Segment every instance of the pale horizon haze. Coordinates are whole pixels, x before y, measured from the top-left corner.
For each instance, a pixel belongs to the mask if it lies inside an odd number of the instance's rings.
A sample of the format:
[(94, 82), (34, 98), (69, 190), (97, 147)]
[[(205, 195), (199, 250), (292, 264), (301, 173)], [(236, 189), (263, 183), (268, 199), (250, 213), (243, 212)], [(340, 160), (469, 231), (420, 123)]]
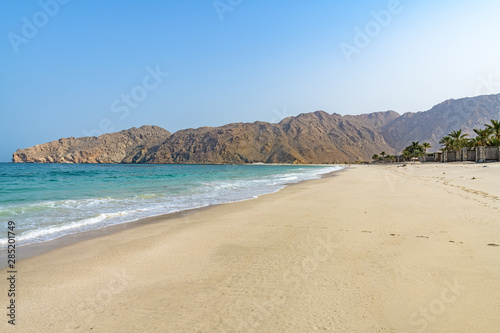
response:
[(0, 5), (0, 76), (1, 141), (0, 162), (9, 162), (15, 150), (65, 137), (95, 135), (146, 125), (157, 125), (174, 132), (180, 129), (222, 125), (233, 122), (278, 121), (285, 117), (318, 110), (345, 115), (392, 110), (400, 113), (424, 111), (448, 99), (500, 93), (500, 45), (498, 41), (500, 3), (493, 1), (404, 1), (261, 1), (237, 0), (167, 1), (151, 0), (143, 1), (5, 0)]

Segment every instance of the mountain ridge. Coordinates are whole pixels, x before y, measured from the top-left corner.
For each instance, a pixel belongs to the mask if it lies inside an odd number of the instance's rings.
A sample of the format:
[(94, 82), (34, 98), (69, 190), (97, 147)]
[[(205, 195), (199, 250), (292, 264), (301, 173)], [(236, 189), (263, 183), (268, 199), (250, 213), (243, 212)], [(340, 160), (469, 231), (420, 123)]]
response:
[(459, 99), (450, 99), (433, 106), (429, 111), (411, 112), (405, 113), (390, 123), (386, 125), (382, 132), (389, 145), (399, 152), (412, 141), (427, 141), (434, 147), (438, 147), (441, 138), (454, 130), (462, 129), (464, 133), (472, 135), (474, 128), (482, 127), (492, 119), (500, 119), (500, 94), (467, 97)]
[(12, 162), (17, 163), (153, 163), (197, 164), (288, 163), (304, 164), (309, 163), (337, 163), (370, 160), (372, 155), (384, 151), (389, 154), (398, 153), (412, 141), (429, 141), (436, 149), (440, 138), (453, 130), (461, 128), (467, 133), (472, 133), (473, 128), (482, 126), (491, 119), (500, 119), (500, 94), (446, 100), (427, 111), (400, 114), (391, 110), (358, 115), (343, 115), (321, 111), (315, 111), (285, 118), (276, 124), (258, 121), (251, 123), (232, 123), (217, 127), (204, 127), (184, 129), (172, 133), (158, 126), (145, 125), (140, 127), (102, 135), (98, 137), (64, 138), (24, 149), (18, 149), (13, 155)]

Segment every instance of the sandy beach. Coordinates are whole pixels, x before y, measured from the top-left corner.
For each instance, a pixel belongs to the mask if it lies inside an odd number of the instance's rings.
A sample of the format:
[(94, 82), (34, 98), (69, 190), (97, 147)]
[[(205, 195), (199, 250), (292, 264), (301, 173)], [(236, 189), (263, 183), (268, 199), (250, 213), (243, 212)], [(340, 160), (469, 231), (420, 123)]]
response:
[[(69, 245), (18, 263), (16, 326), (8, 325), (6, 314), (0, 325), (1, 332), (307, 332), (321, 331), (342, 332), (496, 332), (500, 326), (500, 164), (430, 164), (353, 166), (330, 177), (304, 182), (256, 199), (217, 206)], [(2, 305), (6, 307), (6, 269), (1, 271)]]

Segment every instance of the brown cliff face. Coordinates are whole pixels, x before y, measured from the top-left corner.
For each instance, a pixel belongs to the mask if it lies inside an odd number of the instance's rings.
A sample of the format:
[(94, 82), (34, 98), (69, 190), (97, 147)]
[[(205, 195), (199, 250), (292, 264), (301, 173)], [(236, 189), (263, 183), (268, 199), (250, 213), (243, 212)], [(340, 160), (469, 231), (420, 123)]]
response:
[(33, 163), (132, 163), (149, 153), (150, 149), (154, 149), (170, 135), (168, 131), (156, 126), (143, 126), (139, 128), (134, 128), (115, 133), (105, 134), (98, 137), (64, 138), (58, 140), (24, 149), (20, 149), (14, 153), (12, 161), (16, 163), (22, 162)]
[[(257, 162), (274, 163), (329, 163), (360, 160), (369, 160), (374, 153), (382, 150), (391, 151), (376, 127), (364, 126), (361, 116), (352, 116), (344, 117), (335, 114), (331, 115), (322, 111), (318, 111), (284, 119), (278, 124), (272, 124), (263, 122), (230, 124), (216, 128), (204, 128), (183, 130), (175, 133), (164, 142), (155, 153), (144, 160), (148, 163), (253, 163)], [(395, 113), (382, 113), (376, 116), (382, 124), (393, 119)]]
[(428, 141), (437, 149), (440, 138), (453, 130), (462, 128), (466, 132), (471, 133), (473, 128), (481, 127), (492, 119), (500, 119), (500, 94), (446, 101), (426, 112), (399, 114), (393, 111), (344, 116), (318, 111), (284, 119), (278, 124), (261, 122), (247, 123), (235, 123), (215, 128), (209, 127), (182, 130), (172, 134), (162, 128), (154, 126), (144, 126), (97, 137), (67, 138), (16, 151), (12, 162), (67, 163), (188, 163), (211, 164), (264, 162), (265, 163), (324, 163), (366, 161), (370, 160), (372, 155), (384, 151), (388, 154), (398, 153), (412, 141)]

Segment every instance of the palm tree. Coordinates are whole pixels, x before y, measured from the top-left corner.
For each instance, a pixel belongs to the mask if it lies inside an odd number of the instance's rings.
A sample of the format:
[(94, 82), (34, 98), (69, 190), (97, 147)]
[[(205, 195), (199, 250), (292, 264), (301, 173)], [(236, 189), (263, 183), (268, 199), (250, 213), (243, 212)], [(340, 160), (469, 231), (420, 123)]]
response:
[(403, 152), (403, 156), (406, 158), (417, 157), (422, 156), (424, 149), (419, 143), (417, 140), (416, 142), (412, 142), (412, 144), (404, 148)]
[(427, 149), (429, 149), (433, 147), (429, 144), (431, 143), (425, 142), (422, 144), (422, 146), (424, 149), (425, 154), (427, 154)]
[(385, 151), (382, 151), (380, 154), (380, 155), (382, 158), (383, 162), (385, 162), (385, 158), (386, 154)]
[(452, 149), (453, 143), (453, 139), (449, 136), (445, 136), (439, 141), (439, 145), (440, 143), (442, 147), (442, 150), (448, 150)]
[(488, 128), (484, 128), (486, 129), (473, 129), (473, 130), (477, 135), (475, 139), (474, 138), (476, 146), (485, 146), (488, 144), (490, 133), (491, 135), (491, 130)]
[(404, 150), (403, 150), (402, 154), (405, 159), (410, 159), (412, 155), (410, 151), (406, 149)]
[(466, 146), (467, 144), (466, 136), (468, 136), (468, 134), (464, 134), (461, 129), (453, 131), (447, 135), (453, 139), (453, 140), (452, 149), (457, 151)]
[(494, 137), (490, 138), (490, 139), (488, 143), (491, 146), (498, 146), (496, 147), (500, 146), (500, 139), (495, 138), (497, 137)]
[(423, 151), (423, 147), (419, 144), (419, 141), (415, 141), (417, 142), (412, 142), (411, 146), (411, 151), (413, 155), (413, 157), (417, 157), (422, 155)]
[(379, 160), (379, 155), (378, 154), (374, 154), (372, 157), (372, 159), (376, 161)]
[(491, 119), (491, 124), (485, 124), (486, 128), (490, 130), (490, 134), (493, 134), (493, 137), (497, 139), (498, 140), (500, 140), (500, 121)]
[(467, 148), (474, 148), (478, 146), (479, 146), (479, 141), (478, 143), (477, 136), (476, 138), (472, 138), (467, 141)]

